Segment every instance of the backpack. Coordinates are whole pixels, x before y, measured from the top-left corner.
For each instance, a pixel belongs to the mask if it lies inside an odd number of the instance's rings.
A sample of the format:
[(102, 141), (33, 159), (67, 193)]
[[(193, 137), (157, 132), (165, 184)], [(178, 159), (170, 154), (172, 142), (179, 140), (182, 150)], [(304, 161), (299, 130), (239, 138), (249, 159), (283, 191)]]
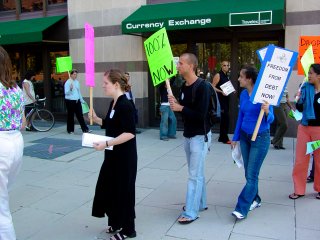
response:
[(209, 82), (205, 80), (200, 78), (199, 81), (197, 80), (194, 85), (192, 91), (192, 103), (194, 103), (195, 95), (196, 91), (198, 86), (203, 82), (208, 85), (209, 90), (211, 93), (209, 105), (208, 114), (209, 123), (211, 127), (215, 126), (213, 125), (220, 122), (221, 114), (221, 108), (217, 93), (216, 92), (215, 90)]

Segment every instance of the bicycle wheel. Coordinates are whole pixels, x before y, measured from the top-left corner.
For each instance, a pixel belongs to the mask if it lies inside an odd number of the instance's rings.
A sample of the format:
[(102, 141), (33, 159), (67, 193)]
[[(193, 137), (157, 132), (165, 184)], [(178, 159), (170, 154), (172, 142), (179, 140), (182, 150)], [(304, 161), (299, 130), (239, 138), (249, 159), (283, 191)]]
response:
[(41, 132), (49, 131), (54, 126), (55, 122), (53, 114), (49, 111), (45, 109), (41, 109), (37, 110), (32, 114), (30, 122), (34, 129)]

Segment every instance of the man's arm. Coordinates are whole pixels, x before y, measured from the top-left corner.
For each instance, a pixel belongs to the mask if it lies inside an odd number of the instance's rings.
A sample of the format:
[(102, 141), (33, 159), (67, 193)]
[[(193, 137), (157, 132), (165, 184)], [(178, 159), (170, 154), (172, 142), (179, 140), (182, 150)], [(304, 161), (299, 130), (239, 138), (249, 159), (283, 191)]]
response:
[(224, 95), (225, 95), (222, 90), (217, 88), (216, 85), (219, 83), (220, 79), (220, 75), (218, 72), (214, 77), (212, 83), (212, 85), (216, 92), (219, 92), (223, 94)]

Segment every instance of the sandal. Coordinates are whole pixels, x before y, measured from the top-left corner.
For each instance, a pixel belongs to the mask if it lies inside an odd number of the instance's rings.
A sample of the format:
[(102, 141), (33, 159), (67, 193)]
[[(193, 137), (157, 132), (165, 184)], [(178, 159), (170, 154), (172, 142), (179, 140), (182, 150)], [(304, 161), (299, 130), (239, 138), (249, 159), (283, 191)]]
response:
[(316, 199), (320, 200), (320, 193), (319, 191), (316, 197)]
[[(208, 210), (208, 207), (204, 207), (206, 208), (199, 210), (202, 211)], [(186, 206), (183, 206), (182, 209), (184, 211), (186, 211)]]
[(132, 238), (136, 237), (136, 232), (134, 232), (130, 235), (129, 236), (122, 234), (124, 233), (119, 232), (117, 233), (110, 238), (110, 240), (123, 240), (127, 238)]
[(294, 200), (304, 196), (305, 195), (300, 195), (293, 193), (289, 195), (289, 198)]
[(189, 224), (193, 222), (199, 218), (199, 217), (194, 218), (196, 219), (185, 218), (187, 217), (182, 217), (178, 219), (178, 222), (181, 224)]
[(112, 228), (114, 227), (110, 226), (107, 226), (106, 231), (106, 233), (114, 233), (118, 231), (120, 231)]

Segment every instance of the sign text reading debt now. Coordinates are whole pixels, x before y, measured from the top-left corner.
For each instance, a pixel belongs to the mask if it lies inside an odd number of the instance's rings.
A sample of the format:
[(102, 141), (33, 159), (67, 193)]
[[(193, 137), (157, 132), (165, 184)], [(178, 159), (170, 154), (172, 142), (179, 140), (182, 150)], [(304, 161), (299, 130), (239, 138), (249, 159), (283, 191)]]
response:
[[(274, 64), (268, 63), (266, 67), (267, 68), (269, 68), (275, 71), (280, 71), (288, 73), (289, 69), (288, 67), (276, 65)], [(270, 82), (265, 84), (264, 87), (266, 89), (272, 90), (273, 91), (277, 91), (279, 86), (273, 83), (274, 84), (268, 84), (272, 82), (271, 81)], [(269, 74), (268, 77), (268, 79), (272, 80), (281, 81), (283, 77), (272, 74)], [(262, 92), (261, 95), (261, 97), (265, 98), (272, 99), (276, 96), (269, 93), (266, 93)]]
[[(166, 20), (168, 21), (167, 24), (168, 27), (179, 26), (195, 25), (199, 25), (204, 26), (211, 23), (213, 19), (209, 18), (204, 18), (206, 19), (193, 19), (173, 20)], [(127, 23), (126, 26), (127, 29), (134, 29), (153, 28), (161, 28), (165, 26), (165, 22), (163, 21), (161, 22), (154, 22), (137, 24)]]

